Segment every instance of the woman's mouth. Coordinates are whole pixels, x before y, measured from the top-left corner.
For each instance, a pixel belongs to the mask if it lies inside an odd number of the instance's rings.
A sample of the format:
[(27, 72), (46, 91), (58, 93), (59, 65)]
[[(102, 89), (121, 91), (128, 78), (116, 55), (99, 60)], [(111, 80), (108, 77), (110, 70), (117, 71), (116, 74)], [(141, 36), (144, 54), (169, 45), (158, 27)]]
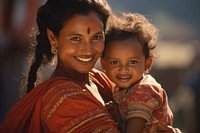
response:
[(78, 59), (80, 61), (84, 62), (88, 62), (92, 60), (92, 57), (87, 58), (89, 57), (85, 58), (87, 57), (77, 57), (76, 55), (76, 59)]

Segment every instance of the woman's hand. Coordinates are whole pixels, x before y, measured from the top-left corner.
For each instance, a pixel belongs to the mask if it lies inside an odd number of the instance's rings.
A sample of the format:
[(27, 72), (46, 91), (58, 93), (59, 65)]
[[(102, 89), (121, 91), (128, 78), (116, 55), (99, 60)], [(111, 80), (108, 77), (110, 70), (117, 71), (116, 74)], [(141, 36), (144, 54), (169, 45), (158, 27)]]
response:
[(121, 118), (120, 115), (119, 109), (117, 103), (113, 101), (109, 101), (109, 102), (105, 104), (105, 105), (107, 109), (110, 113), (116, 123), (118, 123), (118, 128), (122, 133), (124, 130), (124, 123), (123, 123)]
[(178, 128), (174, 128), (171, 126), (166, 125), (162, 124), (158, 124), (157, 127), (157, 133), (182, 133)]
[(107, 109), (113, 117), (114, 118), (117, 116), (115, 115), (119, 115), (118, 111), (118, 107), (116, 103), (112, 101), (109, 101), (109, 102), (105, 104), (105, 105)]

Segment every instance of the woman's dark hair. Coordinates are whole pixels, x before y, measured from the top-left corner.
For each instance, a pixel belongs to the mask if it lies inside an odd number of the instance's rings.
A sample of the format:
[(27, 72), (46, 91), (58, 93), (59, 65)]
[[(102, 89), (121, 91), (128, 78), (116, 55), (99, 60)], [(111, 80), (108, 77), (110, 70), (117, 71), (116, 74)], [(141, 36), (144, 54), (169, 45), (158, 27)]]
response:
[(51, 61), (53, 55), (51, 52), (51, 46), (47, 36), (47, 28), (54, 32), (53, 33), (57, 38), (59, 35), (59, 33), (65, 23), (76, 14), (86, 14), (90, 12), (91, 11), (95, 11), (102, 21), (104, 25), (104, 30), (108, 19), (111, 13), (111, 10), (106, 0), (48, 0), (44, 5), (40, 7), (37, 13), (37, 20), (36, 18), (38, 29), (38, 34), (36, 37), (37, 44), (35, 50), (35, 55), (33, 64), (31, 66), (28, 76), (27, 91), (25, 92), (30, 92), (32, 88), (33, 88), (37, 78), (37, 72), (44, 59)]

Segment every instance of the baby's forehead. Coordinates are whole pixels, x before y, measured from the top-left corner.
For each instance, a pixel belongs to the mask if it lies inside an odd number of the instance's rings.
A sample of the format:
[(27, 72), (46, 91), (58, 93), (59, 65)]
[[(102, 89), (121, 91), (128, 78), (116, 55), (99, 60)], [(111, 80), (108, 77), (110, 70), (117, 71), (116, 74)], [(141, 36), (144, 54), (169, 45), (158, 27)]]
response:
[(118, 40), (114, 40), (107, 44), (107, 48), (106, 46), (105, 51), (106, 49), (109, 50), (113, 50), (118, 51), (126, 49), (136, 49), (138, 50), (143, 48), (141, 43), (140, 42), (137, 38), (127, 38), (129, 39)]
[(114, 46), (120, 45), (117, 47), (129, 47), (135, 45), (141, 45), (141, 43), (137, 37), (135, 36), (129, 36), (131, 37), (123, 38), (114, 39), (105, 45), (107, 45), (107, 47)]

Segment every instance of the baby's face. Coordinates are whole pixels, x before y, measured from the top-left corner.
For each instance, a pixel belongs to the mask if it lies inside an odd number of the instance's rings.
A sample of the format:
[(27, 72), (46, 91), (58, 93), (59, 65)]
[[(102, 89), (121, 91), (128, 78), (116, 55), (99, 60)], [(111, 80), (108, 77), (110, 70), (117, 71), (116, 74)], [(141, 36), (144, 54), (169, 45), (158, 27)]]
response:
[(144, 57), (142, 46), (138, 39), (132, 37), (125, 40), (118, 40), (110, 42), (110, 43), (106, 50), (104, 59), (101, 59), (101, 63), (104, 70), (105, 70), (107, 75), (110, 79), (112, 81), (116, 84), (121, 88), (127, 89), (128, 88), (142, 78), (143, 75), (145, 71), (146, 62), (145, 59), (145, 55)]

